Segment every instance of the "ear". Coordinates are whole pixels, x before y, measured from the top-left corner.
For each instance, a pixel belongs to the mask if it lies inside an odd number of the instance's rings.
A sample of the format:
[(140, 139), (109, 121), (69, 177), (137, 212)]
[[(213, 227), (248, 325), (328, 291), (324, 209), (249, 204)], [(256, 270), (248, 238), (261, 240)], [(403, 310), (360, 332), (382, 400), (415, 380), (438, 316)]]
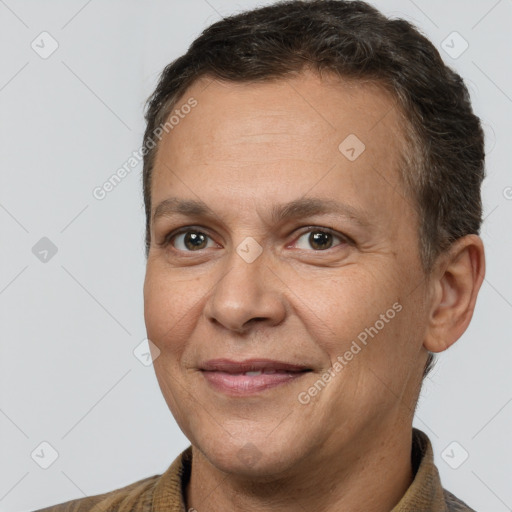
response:
[(477, 296), (485, 275), (485, 257), (483, 243), (479, 236), (471, 234), (463, 237), (455, 241), (447, 252), (440, 255), (431, 276), (431, 294), (429, 322), (423, 346), (429, 351), (435, 353), (444, 351), (457, 341), (467, 328), (472, 317), (476, 302)]

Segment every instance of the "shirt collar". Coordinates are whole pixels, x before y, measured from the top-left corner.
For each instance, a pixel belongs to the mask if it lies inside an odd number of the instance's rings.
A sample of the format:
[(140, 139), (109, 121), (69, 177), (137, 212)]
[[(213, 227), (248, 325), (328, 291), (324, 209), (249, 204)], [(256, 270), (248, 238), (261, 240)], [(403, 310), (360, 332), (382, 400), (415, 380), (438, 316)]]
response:
[(427, 434), (413, 427), (412, 438), (411, 463), (415, 474), (413, 481), (402, 498), (397, 505), (393, 508), (391, 512), (429, 511), (434, 512), (447, 512), (444, 496), (444, 492), (438, 471), (434, 463), (432, 446)]

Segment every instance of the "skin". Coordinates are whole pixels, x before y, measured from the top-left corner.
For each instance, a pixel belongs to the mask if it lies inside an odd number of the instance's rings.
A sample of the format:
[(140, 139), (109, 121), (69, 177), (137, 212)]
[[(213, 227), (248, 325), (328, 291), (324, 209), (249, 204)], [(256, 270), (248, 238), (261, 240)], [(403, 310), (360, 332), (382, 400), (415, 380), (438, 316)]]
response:
[[(204, 201), (210, 215), (163, 215), (151, 224), (151, 243), (144, 286), (145, 319), (148, 336), (160, 352), (153, 348), (156, 376), (170, 410), (193, 447), (192, 477), (186, 491), (187, 506), (200, 511), (333, 510), (377, 512), (390, 511), (400, 500), (413, 480), (410, 458), (412, 420), (428, 350), (442, 352), (459, 338), (469, 324), (484, 273), (483, 244), (477, 235), (464, 236), (439, 258), (430, 277), (424, 275), (418, 250), (418, 218), (398, 176), (402, 123), (393, 99), (376, 85), (343, 81), (335, 77), (305, 71), (296, 77), (258, 84), (228, 83), (205, 77), (191, 86), (178, 105), (193, 96), (199, 104), (160, 141), (152, 181), (152, 209), (170, 197)], [(306, 365), (314, 370), (289, 383), (249, 397), (230, 397), (210, 387), (197, 367), (214, 358), (246, 359), (268, 358)], [(368, 224), (359, 226), (353, 219), (332, 212), (274, 222), (270, 215), (271, 207), (301, 198), (317, 198), (347, 204), (358, 211)], [(308, 390), (349, 348), (360, 333), (374, 324), (397, 302), (402, 308), (306, 406), (298, 401), (298, 394)], [(355, 134), (367, 147), (354, 162), (346, 158), (337, 147), (350, 134)], [(248, 237), (255, 239), (263, 251), (252, 263), (247, 262), (235, 250)], [(182, 235), (167, 236), (185, 225), (192, 232), (207, 235), (199, 250)], [(323, 227), (336, 231), (316, 245), (308, 237)]]

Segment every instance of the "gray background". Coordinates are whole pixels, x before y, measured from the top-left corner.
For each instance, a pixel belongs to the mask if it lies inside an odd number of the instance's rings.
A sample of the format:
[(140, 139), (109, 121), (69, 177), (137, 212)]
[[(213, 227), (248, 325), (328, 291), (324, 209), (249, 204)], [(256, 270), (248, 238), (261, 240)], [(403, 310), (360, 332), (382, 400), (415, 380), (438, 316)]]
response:
[[(143, 105), (164, 66), (184, 52), (201, 30), (223, 16), (270, 1), (195, 0), (179, 1), (42, 1), (0, 0), (1, 67), (0, 72), (0, 218), (1, 236), (0, 267), (0, 511), (20, 512), (104, 492), (164, 471), (189, 442), (176, 425), (162, 397), (151, 365), (146, 366), (142, 290), (145, 266), (143, 247), (144, 222), (139, 164), (103, 201), (93, 198), (92, 190), (105, 182), (140, 147), (143, 130)], [(436, 44), (448, 64), (462, 74), (470, 88), (475, 110), (483, 120), (487, 136), (487, 177), (483, 189), (485, 220), (482, 231), (487, 257), (487, 273), (470, 328), (452, 348), (440, 355), (436, 368), (426, 382), (414, 424), (430, 436), (443, 485), (480, 512), (512, 510), (511, 464), (512, 396), (511, 360), (512, 278), (510, 271), (512, 200), (510, 157), (512, 106), (512, 0), (461, 1), (392, 0), (373, 3), (387, 14), (411, 20)], [(53, 255), (47, 241), (38, 242), (46, 236), (58, 250)], [(47, 469), (40, 467), (51, 463), (54, 449), (59, 455)], [(48, 56), (53, 44), (59, 47)]]

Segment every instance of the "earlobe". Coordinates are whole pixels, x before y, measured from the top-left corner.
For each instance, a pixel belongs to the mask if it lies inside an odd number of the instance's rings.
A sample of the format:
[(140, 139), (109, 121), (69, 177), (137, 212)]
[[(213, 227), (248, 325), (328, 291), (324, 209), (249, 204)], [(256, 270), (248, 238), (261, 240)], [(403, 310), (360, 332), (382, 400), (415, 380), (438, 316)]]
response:
[(485, 275), (485, 257), (483, 243), (479, 236), (473, 234), (464, 236), (456, 241), (445, 254), (440, 256), (435, 276), (432, 282), (433, 290), (430, 307), (429, 323), (423, 346), (428, 350), (435, 353), (444, 351), (456, 342), (466, 330), (472, 317), (476, 302), (477, 296)]

